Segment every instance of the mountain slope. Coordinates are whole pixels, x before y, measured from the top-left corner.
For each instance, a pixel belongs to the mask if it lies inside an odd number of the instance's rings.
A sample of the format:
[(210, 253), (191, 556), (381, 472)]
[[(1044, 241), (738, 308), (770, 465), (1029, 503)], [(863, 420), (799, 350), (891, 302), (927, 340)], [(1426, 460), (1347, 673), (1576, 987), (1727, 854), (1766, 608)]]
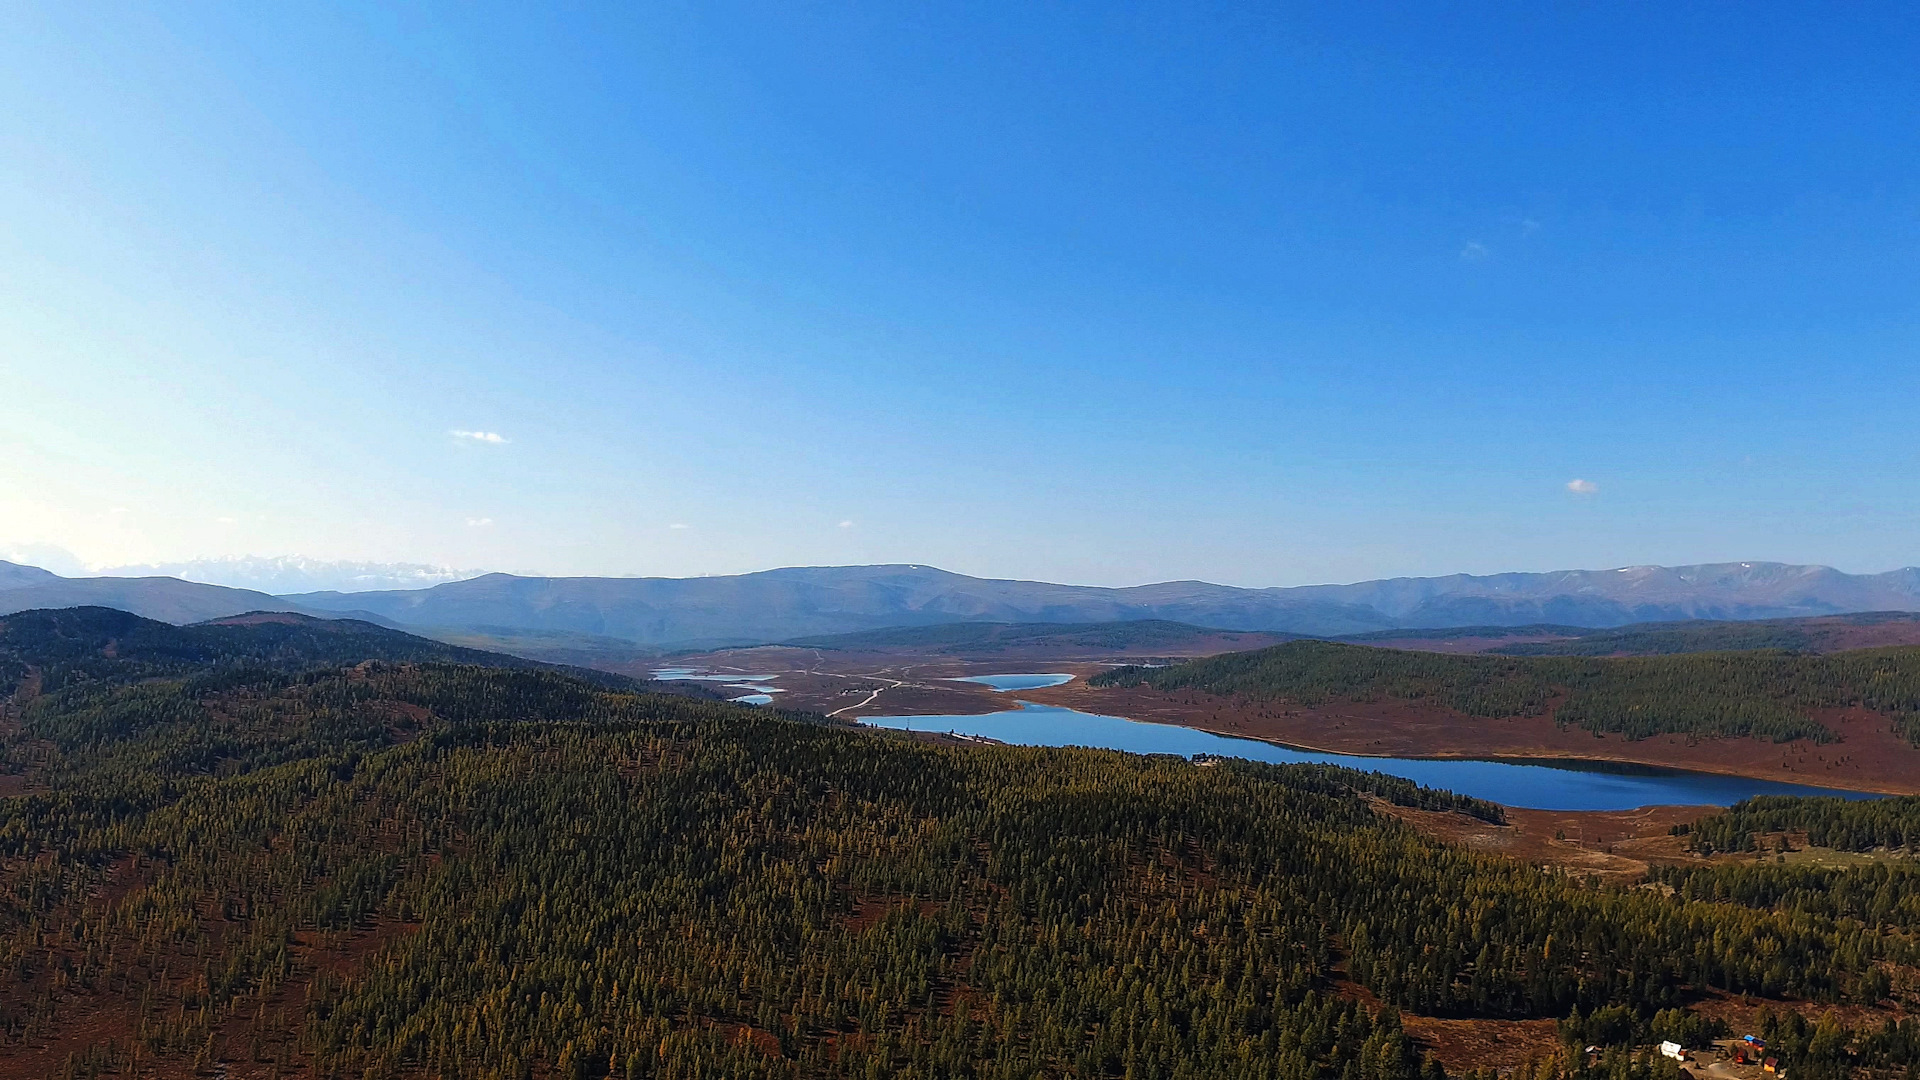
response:
[(1871, 610), (1920, 610), (1920, 569), (1857, 577), (1827, 568), (1738, 562), (1685, 567), (1396, 579), (1341, 585), (1248, 589), (1191, 581), (1109, 588), (969, 577), (923, 566), (798, 567), (723, 578), (532, 578), (498, 574), (423, 589), (365, 593), (307, 593), (283, 598), (308, 609), (365, 609), (404, 625), (443, 627), (487, 626), (606, 635), (648, 644), (754, 643), (909, 626), (964, 622), (1069, 623), (1164, 620), (1225, 629), (1336, 636), (1402, 627), (1555, 624), (1604, 628), (1653, 620), (1782, 618)]
[(0, 591), (16, 588), (50, 583), (62, 580), (56, 575), (38, 567), (19, 564), (0, 560)]
[(556, 666), (505, 654), (465, 648), (355, 620), (323, 619), (282, 612), (259, 612), (183, 627), (102, 606), (22, 611), (0, 616), (0, 700), (14, 693), (25, 680), (32, 678), (36, 693), (47, 693), (76, 682), (130, 683), (211, 668), (287, 671), (354, 665), (367, 660), (409, 663), (450, 663), (519, 670), (554, 670), (607, 687), (631, 689), (645, 682), (601, 671)]
[(1850, 575), (1828, 567), (1756, 562), (1667, 567), (1641, 566), (1614, 569), (1390, 579), (1339, 586), (1310, 586), (1288, 591), (1341, 604), (1369, 607), (1403, 626), (1511, 625), (1549, 623), (1599, 627), (1658, 621), (1777, 618), (1869, 611), (1920, 610), (1920, 569), (1908, 568), (1875, 575)]
[(1198, 582), (1176, 582), (1118, 589), (974, 578), (922, 566), (786, 568), (741, 576), (684, 579), (525, 578), (499, 574), (417, 590), (370, 593), (310, 593), (284, 598), (310, 609), (365, 608), (403, 625), (450, 627), (484, 625), (603, 634), (645, 643), (705, 641), (749, 643), (904, 626), (964, 622), (1044, 622), (1083, 623), (1160, 619), (1233, 629), (1301, 628), (1304, 632), (1341, 633), (1383, 628), (1391, 624), (1371, 611), (1330, 602), (1289, 596), (1282, 590), (1249, 590)]
[(110, 607), (169, 623), (182, 624), (256, 611), (304, 611), (299, 605), (264, 593), (185, 581), (167, 577), (125, 578), (62, 578), (49, 574), (43, 579), (6, 588), (7, 577), (0, 576), (0, 614), (29, 610), (87, 606)]

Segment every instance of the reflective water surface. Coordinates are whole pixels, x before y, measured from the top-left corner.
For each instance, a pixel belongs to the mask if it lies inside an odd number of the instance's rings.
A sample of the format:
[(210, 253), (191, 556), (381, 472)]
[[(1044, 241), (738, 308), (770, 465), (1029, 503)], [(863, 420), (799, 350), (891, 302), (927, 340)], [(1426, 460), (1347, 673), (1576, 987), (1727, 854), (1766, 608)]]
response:
[(1519, 807), (1559, 810), (1618, 810), (1650, 805), (1725, 805), (1759, 794), (1838, 795), (1850, 798), (1872, 798), (1878, 796), (1754, 779), (1614, 763), (1564, 761), (1524, 764), (1509, 761), (1409, 759), (1345, 755), (1298, 750), (1256, 740), (1228, 737), (1191, 729), (1021, 702), (1018, 710), (978, 716), (864, 717), (862, 723), (893, 728), (973, 735), (1019, 745), (1096, 747), (1137, 753), (1208, 754), (1279, 763), (1325, 763), (1400, 776), (1425, 785)]
[(985, 685), (999, 692), (1035, 689), (1065, 684), (1074, 678), (1072, 674), (1044, 673), (1040, 674), (1007, 674), (958, 677), (945, 681), (967, 682)]

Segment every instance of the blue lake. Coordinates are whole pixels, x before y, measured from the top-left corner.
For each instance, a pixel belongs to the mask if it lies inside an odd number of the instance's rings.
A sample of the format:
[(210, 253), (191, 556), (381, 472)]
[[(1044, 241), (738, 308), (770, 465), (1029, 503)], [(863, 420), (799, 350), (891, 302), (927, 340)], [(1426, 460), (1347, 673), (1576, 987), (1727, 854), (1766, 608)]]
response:
[(1062, 685), (1074, 679), (1072, 674), (1015, 674), (985, 675), (953, 678), (944, 681), (966, 682), (985, 685), (998, 692), (1026, 690)]
[(1406, 759), (1332, 754), (1298, 750), (1256, 740), (1234, 738), (1177, 726), (1149, 723), (1023, 702), (1018, 710), (977, 716), (862, 717), (861, 723), (898, 729), (975, 735), (1017, 745), (1093, 747), (1139, 753), (1228, 756), (1275, 763), (1322, 763), (1390, 774), (1422, 784), (1517, 807), (1556, 810), (1619, 810), (1651, 805), (1725, 805), (1761, 794), (1836, 795), (1852, 799), (1878, 796), (1754, 779), (1609, 763), (1566, 762), (1535, 764), (1463, 759)]
[(731, 702), (754, 705), (765, 705), (773, 702), (773, 695), (785, 692), (780, 688), (763, 684), (768, 680), (775, 679), (776, 675), (729, 674), (699, 673), (701, 669), (682, 667), (656, 669), (651, 673), (655, 679), (670, 681), (686, 680), (723, 683), (726, 689), (750, 691), (745, 695), (728, 698)]

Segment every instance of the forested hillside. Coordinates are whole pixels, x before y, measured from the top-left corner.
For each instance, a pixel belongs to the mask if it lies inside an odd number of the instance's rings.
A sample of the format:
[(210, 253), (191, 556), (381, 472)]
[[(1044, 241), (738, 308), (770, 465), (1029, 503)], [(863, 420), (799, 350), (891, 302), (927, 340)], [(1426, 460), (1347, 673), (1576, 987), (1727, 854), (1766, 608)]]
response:
[(110, 608), (79, 607), (18, 612), (0, 618), (0, 698), (18, 692), (25, 681), (28, 695), (46, 693), (82, 682), (112, 685), (185, 673), (237, 672), (246, 670), (301, 671), (318, 666), (344, 665), (368, 659), (450, 662), (492, 667), (565, 670), (569, 675), (609, 687), (635, 687), (636, 681), (624, 676), (581, 668), (565, 668), (512, 656), (451, 645), (352, 619), (320, 619), (290, 613), (260, 612), (181, 627)]
[[(1673, 1027), (1699, 989), (1868, 1003), (1891, 992), (1882, 966), (1916, 962), (1906, 908), (1879, 913), (1691, 900), (1605, 888), (1429, 840), (1373, 809), (1377, 798), (1498, 818), (1494, 808), (1339, 769), (926, 742), (754, 709), (614, 690), (551, 671), (358, 657), (316, 637), (310, 666), (294, 644), (246, 644), (201, 660), (130, 641), (51, 634), (29, 648), (9, 630), (16, 691), (0, 735), (19, 793), (0, 800), (0, 1075), (244, 1075), (532, 1077), (1310, 1077), (1343, 1080), (1439, 1076), (1402, 1029), (1396, 1008), (1454, 1017), (1569, 1017), (1571, 1037), (1634, 1039)], [(1649, 1070), (1609, 1057), (1598, 1074), (1646, 1076)], [(1897, 1048), (1871, 1061), (1905, 1064)]]
[(1515, 656), (1634, 656), (1765, 649), (1802, 652), (1810, 648), (1816, 637), (1803, 627), (1804, 620), (1764, 620), (1749, 622), (1709, 622), (1661, 624), (1601, 631), (1584, 631), (1567, 640), (1516, 643), (1496, 647), (1488, 651)]
[(1920, 797), (1896, 797), (1859, 801), (1820, 797), (1763, 796), (1745, 800), (1720, 813), (1694, 823), (1689, 830), (1696, 846), (1707, 850), (1730, 851), (1753, 851), (1757, 837), (1768, 834), (1803, 833), (1808, 844), (1859, 853), (1877, 848), (1920, 850)]
[(1884, 713), (1912, 741), (1920, 745), (1920, 648), (1903, 647), (1808, 655), (1765, 650), (1632, 658), (1514, 657), (1413, 652), (1318, 641), (1299, 641), (1251, 652), (1225, 654), (1162, 668), (1122, 667), (1089, 680), (1093, 686), (1145, 686), (1164, 691), (1188, 689), (1306, 705), (1387, 698), (1426, 702), (1477, 717), (1532, 716), (1550, 711), (1562, 723), (1635, 739), (1667, 733), (1712, 737), (1751, 736), (1781, 742), (1796, 739), (1830, 742), (1835, 734), (1812, 715), (1816, 709), (1861, 706)]
[(1773, 649), (1803, 652), (1831, 652), (1877, 646), (1920, 644), (1920, 617), (1910, 612), (1876, 612), (1859, 614), (1741, 622), (1707, 621), (1650, 624), (1606, 630), (1575, 630), (1567, 640), (1530, 642), (1499, 646), (1488, 651), (1520, 656), (1568, 655), (1594, 656), (1663, 655), (1692, 652)]

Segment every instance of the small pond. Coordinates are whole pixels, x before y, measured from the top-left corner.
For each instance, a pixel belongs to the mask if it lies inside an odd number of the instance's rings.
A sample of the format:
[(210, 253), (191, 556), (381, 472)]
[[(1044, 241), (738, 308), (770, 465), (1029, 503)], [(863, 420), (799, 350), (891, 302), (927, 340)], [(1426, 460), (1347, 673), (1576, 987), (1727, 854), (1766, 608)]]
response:
[(722, 683), (724, 689), (749, 691), (745, 694), (729, 698), (730, 702), (754, 705), (771, 704), (774, 695), (786, 692), (781, 688), (766, 684), (777, 675), (701, 673), (702, 669), (686, 667), (672, 667), (652, 670), (653, 678), (665, 681), (697, 681)]
[(1044, 674), (1009, 674), (985, 675), (953, 678), (944, 681), (975, 683), (988, 686), (997, 692), (1028, 690), (1061, 685), (1071, 681), (1075, 677), (1070, 674), (1048, 673)]

